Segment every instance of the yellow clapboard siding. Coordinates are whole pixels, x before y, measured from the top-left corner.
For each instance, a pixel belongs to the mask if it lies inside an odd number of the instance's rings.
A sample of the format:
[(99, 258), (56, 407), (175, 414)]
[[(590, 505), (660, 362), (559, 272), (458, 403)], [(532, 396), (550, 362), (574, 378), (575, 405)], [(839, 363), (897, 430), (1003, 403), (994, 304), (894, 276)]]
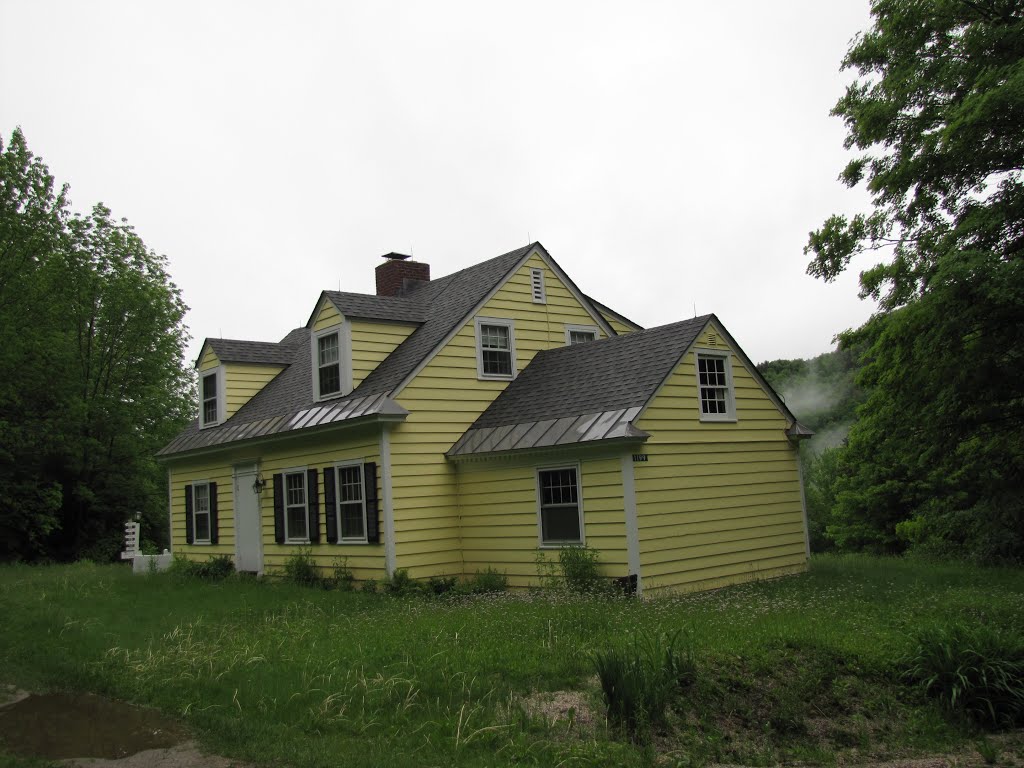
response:
[[(729, 356), (736, 406), (736, 422), (700, 422), (695, 351), (690, 352), (683, 358), (635, 425), (653, 434), (644, 448), (649, 461), (634, 466), (641, 564), (644, 589), (692, 588), (698, 582), (742, 579), (770, 568), (789, 568), (806, 565), (805, 536), (796, 449), (785, 439), (786, 419), (736, 353)], [(712, 324), (698, 337), (695, 347), (731, 352), (723, 333)]]
[(795, 559), (791, 556), (784, 556), (760, 561), (758, 569), (751, 569), (747, 563), (732, 564), (691, 571), (683, 579), (677, 574), (653, 577), (645, 582), (644, 593), (656, 598), (665, 594), (716, 589), (721, 587), (753, 581), (764, 580), (800, 573), (806, 570), (806, 565), (802, 559)]
[[(233, 476), (231, 467), (218, 463), (194, 463), (180, 474), (172, 473), (170, 481), (171, 550), (176, 554), (200, 561), (222, 554), (234, 557), (235, 549), (233, 514)], [(185, 528), (185, 487), (195, 482), (212, 482), (217, 484), (218, 544), (187, 544)]]
[[(503, 567), (517, 565), (520, 575), (534, 572), (539, 543), (539, 523), (536, 472), (538, 467), (551, 466), (552, 461), (526, 462), (507, 462), (499, 460), (461, 467), (459, 471), (459, 491), (462, 533), (461, 542), (469, 574), (475, 568), (499, 561)], [(599, 549), (602, 568), (606, 575), (623, 576), (625, 560), (625, 518), (622, 510), (620, 464), (618, 459), (594, 459), (579, 461), (583, 514), (583, 534), (588, 546)], [(557, 559), (557, 548), (544, 549)], [(577, 464), (563, 460), (554, 464)]]
[[(752, 527), (750, 519), (742, 526), (736, 525), (736, 520), (729, 521), (730, 525), (725, 525), (720, 521), (716, 524), (709, 524), (702, 526), (706, 529), (698, 532), (691, 527), (684, 532), (676, 528), (666, 528), (656, 540), (649, 543), (647, 550), (652, 560), (657, 557), (656, 553), (669, 551), (674, 554), (676, 550), (703, 551), (704, 546), (740, 542), (763, 542), (766, 538), (777, 537), (802, 544), (803, 530), (802, 522), (783, 519), (779, 523), (757, 518), (757, 525)], [(751, 531), (756, 531), (756, 537), (751, 536)]]
[[(411, 413), (405, 422), (393, 429), (391, 448), (396, 531), (402, 529), (406, 517), (411, 520), (409, 531), (438, 532), (433, 539), (396, 541), (397, 567), (408, 567), (412, 576), (422, 576), (446, 564), (437, 558), (446, 547), (450, 552), (448, 564), (468, 558), (461, 545), (459, 507), (460, 495), (455, 469), (442, 455), (507, 385), (505, 381), (479, 381), (477, 375), (475, 318), (470, 318), (438, 353), (395, 398)], [(595, 321), (538, 255), (533, 254), (478, 312), (479, 316), (513, 319), (515, 326), (516, 371), (522, 371), (537, 351), (565, 345), (565, 323), (595, 325)], [(532, 303), (530, 268), (543, 268), (547, 304)], [(524, 502), (534, 511), (532, 520), (534, 551), (536, 546), (536, 493), (531, 469)], [(403, 471), (414, 466), (415, 472)]]
[(635, 329), (616, 319), (611, 315), (601, 312), (602, 315), (606, 321), (618, 335), (625, 335), (634, 331)]
[(282, 371), (285, 367), (275, 365), (237, 364), (232, 363), (224, 365), (225, 406), (225, 418), (230, 418), (247, 402)]
[[(307, 550), (324, 575), (328, 575), (341, 558), (348, 558), (348, 565), (357, 579), (384, 577), (384, 544), (326, 544), (326, 524), (323, 489), (323, 470), (338, 461), (360, 460), (379, 463), (379, 444), (376, 434), (364, 430), (339, 441), (326, 437), (295, 439), (263, 448), (261, 457), (249, 456), (249, 461), (259, 458), (260, 470), (267, 483), (267, 488), (260, 497), (261, 531), (265, 572), (272, 573), (279, 572), (287, 558), (301, 551)], [(213, 456), (208, 459), (174, 463), (171, 468), (171, 511), (174, 551), (191, 559), (204, 559), (209, 554), (235, 555), (233, 500), (233, 468), (229, 460), (221, 456)], [(320, 543), (303, 546), (275, 543), (272, 478), (275, 473), (294, 468), (314, 468), (318, 470), (318, 498), (320, 505)], [(201, 479), (218, 482), (218, 511), (220, 542), (217, 546), (189, 546), (184, 544), (184, 485)]]
[(210, 370), (219, 366), (221, 362), (216, 354), (211, 347), (207, 346), (205, 351), (200, 361), (199, 367), (198, 369), (200, 373)]
[(746, 549), (732, 549), (725, 551), (691, 553), (690, 557), (666, 558), (651, 562), (642, 562), (643, 573), (645, 577), (664, 577), (670, 574), (687, 574), (697, 570), (728, 565), (737, 565), (748, 570), (755, 571), (761, 569), (767, 563), (777, 558), (805, 557), (802, 543), (784, 543)]
[(794, 498), (791, 494), (780, 494), (771, 500), (759, 500), (755, 507), (741, 499), (723, 498), (716, 507), (712, 503), (696, 505), (691, 510), (681, 510), (674, 507), (667, 507), (660, 511), (656, 510), (644, 515), (638, 526), (649, 532), (651, 537), (657, 536), (656, 528), (682, 530), (700, 530), (720, 524), (725, 526), (734, 525), (747, 525), (749, 518), (763, 515), (766, 519), (776, 515), (790, 515)]
[(342, 323), (343, 317), (331, 301), (325, 297), (323, 300), (313, 325), (313, 332), (315, 333)]
[(417, 326), (351, 319), (351, 348), (353, 387), (358, 387), (363, 380), (414, 331)]
[(751, 527), (756, 527), (759, 532), (781, 531), (795, 533), (802, 538), (802, 524), (787, 518), (785, 513), (760, 518), (754, 515), (701, 521), (690, 520), (680, 525), (651, 526), (647, 531), (651, 536), (647, 549), (651, 553), (664, 549), (683, 549), (703, 542), (702, 536), (720, 537), (724, 541), (731, 535), (749, 539)]

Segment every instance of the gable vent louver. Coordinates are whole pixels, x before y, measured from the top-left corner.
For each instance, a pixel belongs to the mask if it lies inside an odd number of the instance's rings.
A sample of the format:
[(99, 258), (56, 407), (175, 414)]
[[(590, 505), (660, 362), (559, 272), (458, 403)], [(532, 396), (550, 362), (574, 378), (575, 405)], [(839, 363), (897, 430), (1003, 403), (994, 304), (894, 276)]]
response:
[(712, 333), (713, 334), (708, 334), (707, 339), (707, 346), (717, 346), (718, 340), (717, 335)]
[(542, 269), (531, 269), (531, 285), (533, 302), (542, 304), (546, 303), (546, 299), (544, 283), (544, 274)]

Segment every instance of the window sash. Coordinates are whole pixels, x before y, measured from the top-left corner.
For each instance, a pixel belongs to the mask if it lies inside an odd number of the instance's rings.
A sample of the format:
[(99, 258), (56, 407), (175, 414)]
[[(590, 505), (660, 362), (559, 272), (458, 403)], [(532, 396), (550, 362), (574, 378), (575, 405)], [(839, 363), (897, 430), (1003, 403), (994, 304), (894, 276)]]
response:
[(728, 358), (724, 356), (698, 354), (697, 361), (698, 384), (701, 412), (702, 416), (717, 417), (732, 417), (731, 396), (731, 389), (727, 368)]
[(216, 372), (202, 376), (202, 398), (203, 420), (203, 424), (210, 424), (214, 423), (218, 420), (217, 381), (217, 377)]
[(209, 485), (205, 483), (193, 484), (193, 543), (210, 543), (211, 539), (210, 506)]
[(306, 489), (306, 472), (301, 472), (285, 473), (284, 521), (285, 525), (285, 540), (291, 542), (305, 542), (309, 541), (307, 496)]
[(480, 324), (480, 338), (482, 371), (486, 375), (510, 376), (512, 372), (511, 351), (511, 335), (509, 326), (492, 324)]
[(341, 392), (340, 347), (340, 334), (336, 332), (319, 337), (317, 343), (318, 381), (320, 396), (335, 394)]
[(362, 464), (336, 467), (336, 496), (339, 537), (342, 541), (367, 541), (366, 510), (364, 487), (364, 473)]
[(580, 501), (579, 474), (576, 467), (559, 468), (539, 470), (538, 475), (540, 502), (541, 544), (546, 545), (579, 544), (583, 541), (582, 523), (580, 517)]
[(569, 344), (571, 345), (589, 342), (596, 340), (597, 335), (594, 331), (571, 330), (569, 332)]

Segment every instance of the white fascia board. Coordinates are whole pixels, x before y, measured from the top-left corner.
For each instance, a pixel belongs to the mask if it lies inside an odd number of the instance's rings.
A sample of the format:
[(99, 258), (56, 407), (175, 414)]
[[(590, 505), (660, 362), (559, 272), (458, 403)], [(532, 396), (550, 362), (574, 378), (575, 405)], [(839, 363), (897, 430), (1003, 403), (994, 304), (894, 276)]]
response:
[(531, 254), (535, 252), (556, 275), (600, 328), (604, 331), (607, 338), (616, 337), (616, 333), (600, 312), (586, 296), (582, 293), (571, 279), (560, 267), (543, 247), (539, 243)]

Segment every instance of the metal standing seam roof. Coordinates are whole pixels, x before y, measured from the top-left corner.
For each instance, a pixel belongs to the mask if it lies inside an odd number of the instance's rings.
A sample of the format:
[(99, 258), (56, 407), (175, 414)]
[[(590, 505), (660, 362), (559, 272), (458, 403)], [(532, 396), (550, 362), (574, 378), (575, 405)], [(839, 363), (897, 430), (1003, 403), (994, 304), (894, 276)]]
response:
[(301, 410), (289, 416), (281, 416), (236, 423), (233, 419), (219, 427), (195, 431), (186, 430), (161, 451), (159, 455), (167, 455), (249, 439), (280, 434), (291, 431), (323, 426), (368, 416), (386, 415), (402, 417), (409, 413), (384, 394), (328, 402), (315, 407)]
[(530, 364), (492, 403), (446, 454), (451, 457), (626, 438), (645, 439), (649, 435), (631, 424), (713, 316), (707, 315), (694, 319), (602, 340), (539, 352)]
[[(385, 400), (405, 414), (403, 409), (387, 397), (430, 353), (508, 274), (538, 243), (531, 244), (449, 275), (418, 285), (403, 297), (383, 297), (325, 291), (331, 299), (344, 305), (353, 316), (407, 322), (420, 322), (419, 326), (346, 397), (329, 401), (332, 406), (375, 401), (370, 396), (385, 396)], [(340, 409), (330, 422), (295, 419), (327, 404), (314, 400), (312, 389), (312, 362), (309, 350), (310, 328), (292, 330), (279, 344), (260, 342), (231, 342), (250, 349), (275, 348), (287, 358), (286, 367), (223, 424), (199, 430), (197, 419), (156, 455), (165, 457), (184, 452), (342, 420), (379, 413)]]

